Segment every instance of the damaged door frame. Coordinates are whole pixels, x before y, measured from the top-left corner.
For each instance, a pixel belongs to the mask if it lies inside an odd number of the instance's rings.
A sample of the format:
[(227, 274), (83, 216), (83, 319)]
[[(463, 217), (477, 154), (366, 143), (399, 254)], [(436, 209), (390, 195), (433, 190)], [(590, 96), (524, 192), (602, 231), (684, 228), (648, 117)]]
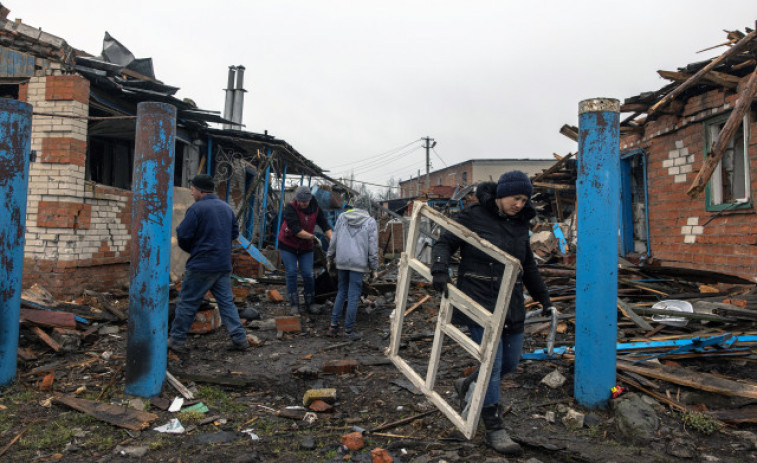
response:
[[(506, 317), (512, 290), (521, 267), (519, 261), (465, 227), (441, 214), (423, 202), (415, 201), (406, 243), (406, 251), (401, 254), (395, 300), (396, 304), (392, 321), (390, 344), (386, 355), (404, 375), (470, 440), (475, 433), (483, 404), (483, 398), (490, 378), (492, 366)], [(442, 296), (426, 377), (422, 378), (399, 354), (402, 331), (412, 270), (430, 281), (432, 277), (429, 268), (416, 258), (408, 256), (415, 256), (422, 216), (498, 261), (505, 265), (494, 311), (490, 312), (454, 286), (448, 285), (449, 297)], [(467, 417), (462, 417), (434, 388), (438, 373), (440, 358), (445, 335), (458, 344), (476, 360), (480, 362), (478, 379), (475, 386)], [(454, 307), (485, 329), (480, 346), (451, 322)]]

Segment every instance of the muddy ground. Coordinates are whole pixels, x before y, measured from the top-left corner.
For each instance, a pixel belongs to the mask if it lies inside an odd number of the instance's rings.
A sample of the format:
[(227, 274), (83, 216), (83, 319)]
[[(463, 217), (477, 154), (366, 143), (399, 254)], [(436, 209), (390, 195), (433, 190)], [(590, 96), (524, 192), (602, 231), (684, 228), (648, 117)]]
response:
[[(225, 330), (189, 337), (190, 354), (177, 356), (169, 352), (168, 367), (210, 410), (205, 414), (173, 413), (156, 407), (179, 396), (174, 388), (165, 383), (160, 399), (138, 401), (124, 395), (123, 369), (126, 355), (126, 322), (99, 322), (101, 327), (115, 327), (86, 338), (69, 353), (54, 353), (23, 327), (20, 344), (39, 354), (37, 360), (19, 363), (19, 380), (0, 391), (0, 461), (118, 462), (123, 461), (168, 462), (371, 462), (371, 449), (384, 448), (397, 462), (617, 462), (757, 462), (755, 445), (733, 431), (757, 431), (755, 424), (718, 428), (712, 433), (685, 420), (684, 415), (658, 403), (654, 409), (662, 423), (651, 443), (635, 444), (619, 434), (612, 410), (584, 410), (572, 400), (572, 363), (562, 360), (526, 361), (502, 383), (502, 405), (506, 408), (505, 422), (512, 436), (525, 450), (524, 457), (504, 459), (483, 444), (483, 428), (468, 442), (439, 411), (404, 424), (372, 432), (376, 428), (436, 409), (408, 383), (383, 353), (389, 342), (390, 314), (394, 306), (378, 298), (378, 304), (361, 304), (356, 328), (365, 336), (351, 343), (327, 337), (328, 315), (302, 315), (302, 332), (282, 335), (274, 329), (249, 329), (263, 344), (243, 352), (226, 351), (229, 340)], [(65, 393), (86, 399), (140, 407), (158, 416), (144, 431), (131, 431), (106, 423), (50, 400)], [(430, 351), (438, 300), (434, 297), (407, 317), (401, 356), (420, 366)], [(309, 389), (336, 388), (337, 400), (330, 412), (317, 413), (312, 423), (275, 414), (287, 407), (302, 405), (303, 396)], [(461, 348), (445, 344), (437, 390), (455, 406), (458, 402), (451, 382), (474, 363)], [(756, 377), (753, 360), (716, 360), (718, 374)], [(289, 314), (283, 303), (273, 303), (264, 298), (254, 303), (263, 319)], [(325, 361), (356, 360), (357, 371), (343, 375), (323, 373)], [(358, 451), (343, 451), (340, 436), (364, 429), (365, 448)], [(586, 425), (580, 429), (569, 429), (560, 422), (568, 407), (586, 414)], [(42, 376), (33, 374), (35, 369), (45, 365), (56, 372), (52, 391), (40, 391)], [(152, 430), (178, 416), (187, 432), (175, 435)], [(244, 386), (227, 386), (189, 379), (189, 375), (243, 380)], [(543, 377), (557, 369), (568, 379), (555, 390), (541, 383)], [(525, 351), (544, 346), (544, 335), (526, 338)], [(701, 359), (680, 364), (711, 370)], [(669, 384), (662, 387), (676, 396), (683, 388)], [(421, 298), (427, 289), (415, 289), (411, 303)], [(544, 417), (554, 411), (554, 424)], [(116, 304), (125, 309), (127, 303), (122, 298)], [(249, 429), (257, 438), (245, 433)]]

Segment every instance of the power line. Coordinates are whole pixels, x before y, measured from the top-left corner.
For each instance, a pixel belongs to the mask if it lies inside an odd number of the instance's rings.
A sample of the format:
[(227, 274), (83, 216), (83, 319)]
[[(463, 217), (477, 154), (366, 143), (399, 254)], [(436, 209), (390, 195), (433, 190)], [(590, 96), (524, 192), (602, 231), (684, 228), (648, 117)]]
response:
[(436, 151), (432, 146), (432, 150), (437, 157), (441, 160), (445, 167), (448, 167), (447, 163), (446, 163)]
[(365, 173), (373, 171), (381, 164), (386, 164), (391, 161), (399, 159), (408, 155), (422, 148), (421, 146), (417, 146), (410, 150), (397, 153), (393, 156), (389, 158), (382, 160), (378, 160), (371, 165), (367, 164), (358, 168), (354, 169), (354, 173)]
[(384, 152), (355, 161), (348, 162), (343, 164), (332, 166), (330, 170), (335, 170), (340, 167), (358, 164), (365, 162), (372, 162), (381, 157), (387, 155), (391, 155), (406, 148), (411, 145), (420, 141), (420, 139), (416, 139), (404, 145), (399, 147), (393, 148)]

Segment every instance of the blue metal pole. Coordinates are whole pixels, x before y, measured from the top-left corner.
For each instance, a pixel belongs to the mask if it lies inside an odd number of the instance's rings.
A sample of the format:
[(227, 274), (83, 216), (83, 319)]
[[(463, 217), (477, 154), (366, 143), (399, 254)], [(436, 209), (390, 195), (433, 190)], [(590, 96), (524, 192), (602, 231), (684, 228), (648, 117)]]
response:
[(588, 408), (606, 407), (616, 380), (617, 294), (618, 245), (620, 193), (619, 116), (619, 101), (614, 99), (597, 98), (582, 101), (579, 105), (579, 163), (577, 183), (577, 229), (579, 233), (577, 252), (576, 343), (574, 394), (579, 403)]
[[(269, 190), (270, 177), (270, 173), (271, 167), (269, 162), (265, 172), (264, 190), (261, 200), (261, 218), (259, 239), (258, 244), (258, 248), (262, 249), (266, 231), (267, 217), (267, 202)], [(270, 148), (266, 148), (266, 155), (270, 157), (272, 153)]]
[(0, 291), (0, 386), (8, 385), (14, 380), (17, 370), (17, 355), (19, 336), (19, 324), (25, 237), (25, 226), (29, 169), (29, 161), (32, 119), (32, 105), (13, 99), (0, 98), (0, 177), (0, 197), (4, 198), (0, 213)]
[(285, 182), (287, 169), (287, 165), (285, 162), (283, 170), (280, 195), (280, 199), (277, 218), (277, 224), (275, 234), (275, 249), (278, 249), (278, 245), (279, 241), (278, 236), (281, 224), (282, 218), (282, 214), (285, 198)]
[(126, 366), (126, 393), (147, 398), (159, 395), (165, 377), (167, 362), (168, 309), (174, 166), (175, 162), (176, 108), (166, 103), (144, 102), (138, 104), (134, 164), (134, 179), (132, 211), (128, 338)]

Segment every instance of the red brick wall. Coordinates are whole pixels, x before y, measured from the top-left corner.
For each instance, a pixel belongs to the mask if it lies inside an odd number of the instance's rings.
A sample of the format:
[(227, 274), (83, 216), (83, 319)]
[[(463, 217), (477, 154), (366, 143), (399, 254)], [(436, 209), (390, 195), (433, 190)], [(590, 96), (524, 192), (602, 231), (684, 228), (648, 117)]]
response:
[[(757, 281), (757, 215), (755, 209), (732, 211), (719, 214), (707, 211), (704, 193), (692, 200), (686, 192), (702, 166), (704, 155), (704, 122), (713, 115), (712, 109), (716, 108), (718, 114), (733, 107), (737, 94), (725, 95), (724, 91), (712, 91), (689, 99), (684, 105), (684, 117), (664, 116), (645, 125), (645, 137), (638, 145), (639, 135), (622, 136), (621, 143), (622, 149), (640, 146), (646, 151), (648, 158), (647, 178), (649, 205), (650, 247), (653, 258), (666, 265), (720, 272), (740, 276)], [(749, 142), (750, 174), (752, 186), (752, 204), (757, 203), (757, 124), (753, 111)], [(670, 170), (671, 153), (685, 148), (693, 159), (690, 172), (682, 172), (677, 175), (685, 175), (685, 181), (676, 183)], [(692, 242), (685, 242), (686, 231), (693, 222), (699, 229)], [(729, 103), (728, 109), (722, 105)]]
[(80, 166), (85, 166), (86, 160), (86, 142), (72, 138), (66, 137), (48, 137), (42, 139), (42, 149), (40, 162), (49, 163), (72, 164)]
[(46, 78), (45, 97), (46, 101), (76, 101), (81, 103), (88, 104), (89, 100), (89, 81), (81, 76), (73, 75), (67, 75), (63, 76), (49, 76)]
[(57, 299), (76, 297), (81, 296), (84, 289), (107, 292), (123, 288), (129, 283), (129, 264), (128, 259), (112, 259), (92, 259), (88, 261), (64, 261), (24, 259), (24, 266), (23, 287), (27, 288), (35, 284), (39, 284), (55, 295)]
[(18, 99), (23, 102), (27, 102), (28, 94), (28, 83), (23, 83), (19, 85), (19, 95)]
[(91, 217), (91, 205), (73, 202), (45, 201), (40, 201), (38, 205), (38, 216), (36, 225), (40, 227), (57, 228), (90, 229)]

